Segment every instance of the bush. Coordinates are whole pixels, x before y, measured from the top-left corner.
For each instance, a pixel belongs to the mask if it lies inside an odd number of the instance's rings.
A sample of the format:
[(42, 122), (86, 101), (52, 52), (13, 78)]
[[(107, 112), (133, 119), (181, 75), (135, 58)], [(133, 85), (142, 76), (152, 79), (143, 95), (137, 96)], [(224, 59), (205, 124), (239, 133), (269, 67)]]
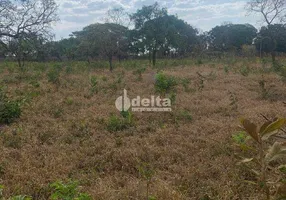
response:
[(156, 79), (155, 86), (156, 92), (158, 92), (162, 94), (165, 94), (170, 92), (174, 90), (174, 89), (177, 84), (177, 82), (175, 78), (170, 76), (167, 76), (161, 72), (156, 75)]
[(91, 196), (85, 193), (80, 193), (78, 190), (78, 183), (76, 182), (72, 182), (72, 181), (66, 184), (65, 184), (61, 182), (56, 182), (50, 185), (53, 190), (53, 192), (51, 196), (51, 200), (61, 200), (59, 199), (66, 200), (91, 200)]
[(59, 80), (60, 76), (60, 69), (55, 67), (54, 67), (50, 70), (49, 70), (48, 74), (47, 72), (48, 82), (50, 82), (55, 84), (59, 84), (60, 80), (59, 82), (60, 78)]
[(18, 118), (20, 117), (21, 113), (20, 103), (17, 101), (15, 101), (9, 100), (5, 92), (0, 88), (0, 124), (9, 124), (13, 122)]
[(132, 116), (130, 112), (124, 112), (120, 114), (123, 116), (123, 119), (118, 117), (114, 115), (112, 115), (109, 119), (107, 123), (107, 130), (111, 132), (114, 132), (121, 131), (128, 128), (128, 127), (132, 126), (133, 122)]

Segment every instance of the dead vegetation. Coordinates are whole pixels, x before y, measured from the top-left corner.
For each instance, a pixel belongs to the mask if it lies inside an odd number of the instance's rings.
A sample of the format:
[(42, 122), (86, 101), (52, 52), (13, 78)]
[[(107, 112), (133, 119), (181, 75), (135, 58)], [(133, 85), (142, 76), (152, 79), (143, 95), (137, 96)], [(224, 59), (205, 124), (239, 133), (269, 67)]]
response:
[[(45, 64), (30, 63), (31, 67), (25, 72), (19, 72), (11, 66), (3, 65), (0, 74), (1, 85), (6, 86), (8, 97), (21, 99), (21, 117), (11, 124), (0, 126), (0, 183), (5, 186), (4, 197), (24, 194), (36, 199), (47, 199), (51, 193), (50, 184), (60, 180), (64, 182), (78, 181), (82, 191), (86, 192), (94, 199), (100, 200), (131, 199), (160, 199), (176, 200), (199, 199), (205, 200), (212, 199), (262, 199), (264, 194), (255, 186), (245, 181), (256, 178), (242, 167), (236, 166), (239, 154), (251, 155), (251, 151), (238, 149), (232, 138), (239, 129), (239, 117), (246, 117), (260, 123), (266, 121), (260, 116), (260, 112), (271, 119), (277, 116), (285, 117), (286, 86), (278, 75), (273, 72), (263, 73), (263, 80), (266, 85), (262, 85), (260, 67), (259, 63), (255, 61), (248, 62), (242, 70), (240, 61), (226, 69), (224, 63), (192, 65), (168, 66), (160, 72), (176, 79), (176, 84), (171, 84), (175, 89), (175, 105), (172, 113), (132, 113), (132, 118), (117, 111), (113, 102), (121, 95), (124, 88), (128, 90), (128, 97), (148, 97), (157, 93), (155, 85), (157, 70), (149, 67), (136, 69), (119, 67), (112, 73), (104, 69), (89, 68), (78, 63), (60, 64)], [(267, 95), (263, 94), (268, 82), (271, 86)]]

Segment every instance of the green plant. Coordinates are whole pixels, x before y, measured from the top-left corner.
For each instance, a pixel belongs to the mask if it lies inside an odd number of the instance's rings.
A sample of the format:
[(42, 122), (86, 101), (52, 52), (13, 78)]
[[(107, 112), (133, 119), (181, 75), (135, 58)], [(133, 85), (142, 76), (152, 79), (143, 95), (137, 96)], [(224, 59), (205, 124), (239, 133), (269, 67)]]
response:
[(73, 98), (69, 97), (67, 99), (66, 97), (65, 103), (68, 105), (72, 105), (74, 102)]
[(186, 78), (185, 78), (181, 80), (181, 83), (184, 88), (185, 92), (189, 92), (191, 90), (189, 89), (190, 79)]
[(198, 82), (198, 90), (201, 91), (204, 89), (204, 82), (206, 78), (198, 72), (197, 71), (198, 79), (199, 79)]
[(91, 94), (97, 93), (98, 91), (97, 85), (98, 85), (97, 77), (93, 76), (91, 76), (90, 81), (90, 86), (91, 86), (90, 90)]
[(281, 68), (280, 73), (281, 78), (283, 82), (286, 82), (286, 66), (285, 66)]
[(32, 198), (28, 196), (24, 195), (19, 195), (17, 196), (11, 197), (7, 200), (32, 200)]
[(137, 80), (140, 81), (142, 80), (142, 72), (143, 74), (146, 70), (146, 68), (140, 68), (134, 71), (133, 72), (134, 75), (137, 75)]
[(128, 114), (124, 112), (124, 114), (122, 114), (123, 118), (120, 118), (114, 115), (111, 115), (107, 123), (107, 130), (111, 132), (115, 132), (124, 130), (133, 125), (132, 115), (129, 111)]
[(177, 115), (177, 119), (180, 120), (192, 121), (193, 119), (192, 115), (191, 114), (188, 110), (183, 110), (179, 111)]
[(65, 70), (66, 74), (71, 74), (73, 72), (73, 68), (72, 65), (67, 65), (69, 66), (66, 66)]
[[(19, 195), (15, 196), (8, 198), (8, 200), (32, 200), (32, 198), (28, 196), (24, 195)], [(3, 200), (4, 200), (3, 195), (4, 186), (2, 185), (0, 185), (0, 199)]]
[(268, 97), (269, 95), (269, 91), (270, 90), (266, 89), (266, 82), (264, 78), (264, 76), (262, 76), (262, 78), (259, 82), (259, 84), (261, 92), (261, 97), (264, 99)]
[(91, 200), (91, 196), (85, 193), (80, 193), (78, 189), (78, 183), (76, 182), (71, 181), (67, 183), (66, 184), (60, 181), (58, 181), (53, 183), (52, 182), (51, 187), (53, 192), (51, 195), (51, 200)]
[(248, 76), (250, 72), (250, 68), (247, 66), (243, 65), (240, 69), (239, 71), (241, 75), (246, 76)]
[(175, 78), (170, 76), (167, 76), (161, 72), (157, 74), (156, 73), (155, 81), (156, 79), (155, 86), (156, 92), (163, 94), (169, 93), (170, 92), (174, 90), (177, 85), (177, 82)]
[(229, 74), (229, 66), (225, 65), (224, 68), (224, 72), (227, 74)]
[(50, 82), (54, 84), (59, 84), (60, 82), (60, 68), (54, 67), (53, 67), (48, 71), (47, 75), (48, 79), (48, 82)]
[[(275, 194), (277, 197), (280, 186), (279, 184), (270, 181), (270, 173), (274, 171), (275, 169), (274, 165), (280, 158), (285, 157), (286, 153), (286, 148), (285, 143), (280, 142), (276, 142), (272, 145), (269, 143), (273, 140), (270, 140), (271, 137), (277, 135), (279, 131), (286, 123), (286, 119), (279, 119), (275, 119), (270, 121), (265, 122), (262, 126), (259, 127), (255, 124), (246, 119), (241, 119), (241, 123), (243, 128), (251, 137), (255, 142), (254, 148), (257, 155), (256, 157), (243, 159), (240, 163), (248, 167), (253, 174), (257, 176), (257, 182), (253, 182), (253, 184), (258, 185), (265, 193), (266, 199), (269, 200), (271, 197), (271, 193), (270, 188), (275, 188), (276, 190)], [(253, 163), (255, 167), (252, 165), (248, 166), (249, 163)], [(285, 183), (279, 183), (285, 186)]]
[(0, 124), (9, 124), (13, 122), (18, 118), (20, 117), (21, 113), (20, 102), (11, 100), (9, 100), (6, 94), (2, 88), (0, 88)]
[(150, 185), (153, 177), (155, 173), (155, 172), (152, 166), (148, 163), (143, 162), (138, 165), (138, 169), (139, 173), (143, 179), (144, 178), (146, 181), (146, 199), (149, 200), (153, 199), (155, 198), (149, 195), (150, 191)]
[(246, 132), (242, 131), (239, 132), (232, 135), (232, 138), (236, 145), (238, 145), (240, 148), (241, 149), (244, 151), (248, 150), (249, 148), (249, 147), (246, 142), (247, 142), (249, 138), (247, 137)]

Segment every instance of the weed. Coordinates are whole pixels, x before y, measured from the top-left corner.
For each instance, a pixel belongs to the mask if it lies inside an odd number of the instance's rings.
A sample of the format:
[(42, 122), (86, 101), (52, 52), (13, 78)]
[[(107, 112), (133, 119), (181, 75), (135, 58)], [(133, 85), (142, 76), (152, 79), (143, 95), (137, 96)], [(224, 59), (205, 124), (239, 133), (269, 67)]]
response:
[(202, 65), (203, 63), (204, 62), (200, 59), (199, 58), (196, 62), (196, 65)]
[(150, 185), (153, 177), (155, 173), (155, 172), (152, 166), (148, 163), (143, 162), (139, 164), (138, 169), (140, 176), (146, 180), (146, 199), (150, 200), (151, 199), (153, 198), (154, 200), (154, 197), (150, 197), (149, 192), (150, 194)]
[(72, 105), (74, 102), (73, 98), (69, 97), (67, 99), (66, 97), (65, 103), (68, 105)]
[(192, 121), (193, 119), (193, 118), (191, 114), (188, 110), (182, 110), (178, 112), (177, 117), (178, 120)]
[(225, 65), (224, 68), (224, 72), (227, 74), (229, 74), (229, 66)]
[(184, 88), (185, 92), (189, 92), (190, 90), (189, 86), (190, 82), (190, 79), (186, 78), (185, 78), (181, 80), (181, 83)]
[(238, 145), (240, 148), (241, 149), (244, 151), (248, 150), (249, 148), (246, 142), (247, 142), (248, 138), (246, 134), (246, 132), (242, 131), (239, 132), (232, 135), (232, 138), (236, 145)]
[(65, 70), (66, 74), (71, 74), (73, 72), (73, 68), (72, 65), (67, 65), (69, 66), (66, 66)]
[(201, 91), (204, 89), (204, 82), (206, 78), (198, 72), (197, 71), (198, 79), (199, 79), (198, 86), (198, 90)]
[(31, 81), (30, 82), (30, 83), (33, 87), (38, 88), (40, 87), (40, 83), (38, 81), (34, 80), (33, 80)]
[(269, 95), (269, 91), (270, 90), (266, 89), (266, 82), (263, 75), (262, 78), (259, 82), (260, 89), (261, 93), (261, 97), (264, 99), (266, 99)]
[(250, 68), (247, 66), (243, 65), (239, 71), (241, 75), (246, 76), (248, 76), (250, 72)]
[(176, 102), (177, 94), (175, 92), (171, 92), (168, 96), (168, 97), (171, 101), (171, 103), (173, 106)]
[(97, 77), (93, 76), (90, 78), (90, 87), (91, 85), (90, 92), (92, 96), (94, 93), (98, 93), (98, 89), (97, 86), (98, 84)]
[(143, 74), (146, 70), (146, 68), (140, 68), (136, 70), (132, 73), (137, 76), (137, 80), (140, 81), (142, 80), (142, 72)]
[(83, 120), (79, 122), (74, 122), (71, 127), (71, 131), (73, 136), (76, 137), (83, 137), (90, 136), (91, 132), (90, 130), (90, 126), (89, 123), (84, 120)]
[(114, 132), (121, 131), (128, 128), (129, 127), (133, 125), (132, 122), (132, 117), (130, 116), (133, 116), (129, 114), (125, 115), (124, 113), (125, 117), (126, 118), (122, 118), (124, 119), (118, 117), (114, 115), (111, 115), (107, 123), (107, 130), (111, 132)]
[(102, 81), (107, 82), (107, 78), (108, 77), (104, 76), (100, 79), (102, 79)]
[(0, 136), (3, 138), (3, 145), (6, 147), (17, 149), (20, 149), (22, 144), (22, 140), (20, 136), (21, 135), (15, 134), (10, 134), (6, 133), (8, 134), (4, 134)]
[(50, 82), (54, 84), (60, 84), (60, 72), (59, 68), (54, 67), (50, 69), (47, 74), (48, 80), (48, 82)]

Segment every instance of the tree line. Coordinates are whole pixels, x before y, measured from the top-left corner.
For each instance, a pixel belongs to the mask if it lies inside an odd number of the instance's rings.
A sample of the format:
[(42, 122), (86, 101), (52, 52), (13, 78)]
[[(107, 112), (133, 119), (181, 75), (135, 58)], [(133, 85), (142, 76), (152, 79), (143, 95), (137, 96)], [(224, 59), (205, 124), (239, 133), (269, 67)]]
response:
[(231, 52), (240, 55), (262, 56), (271, 53), (273, 62), (275, 62), (277, 52), (286, 52), (286, 5), (285, 0), (253, 0), (249, 1), (246, 8), (250, 12), (256, 12), (260, 13), (266, 25), (257, 30), (252, 24), (235, 24), (227, 23), (217, 26), (206, 32), (202, 32), (181, 19), (178, 16), (169, 14), (167, 9), (162, 7), (157, 3), (149, 6), (145, 6), (131, 14), (127, 14), (123, 8), (116, 8), (108, 11), (105, 23), (97, 23), (84, 27), (82, 30), (71, 33), (69, 38), (63, 39), (59, 41), (51, 41), (51, 23), (58, 21), (57, 12), (57, 6), (54, 0), (1, 0), (0, 5), (0, 56), (5, 57), (9, 57), (18, 61), (20, 67), (23, 67), (25, 60), (33, 61), (68, 60), (83, 60), (88, 62), (104, 59), (108, 61), (110, 66), (110, 70), (114, 69), (112, 63), (115, 59), (120, 61), (124, 59), (133, 58), (148, 58), (153, 65), (156, 65), (157, 58), (177, 58), (193, 56), (212, 55), (219, 56), (225, 53)]

